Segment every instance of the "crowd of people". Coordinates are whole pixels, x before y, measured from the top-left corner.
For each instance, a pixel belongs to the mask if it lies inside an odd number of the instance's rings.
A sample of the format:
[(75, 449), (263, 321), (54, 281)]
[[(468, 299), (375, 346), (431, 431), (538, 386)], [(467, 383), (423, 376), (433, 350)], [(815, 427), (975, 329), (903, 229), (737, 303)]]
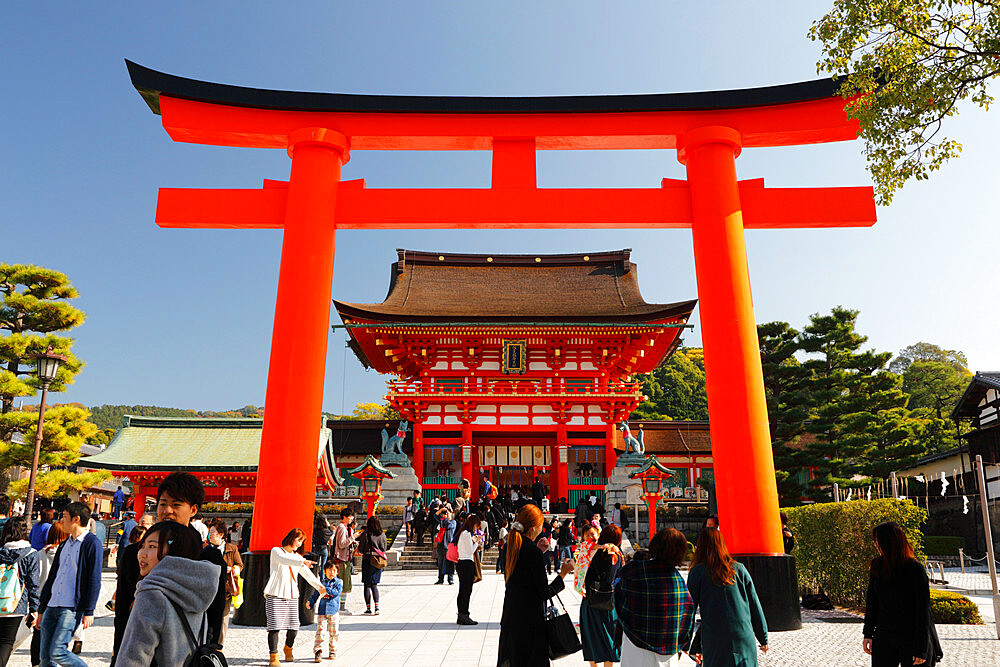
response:
[[(730, 556), (716, 519), (710, 518), (698, 534), (692, 555), (687, 537), (671, 526), (657, 531), (646, 549), (633, 550), (623, 539), (621, 506), (606, 513), (593, 496), (580, 502), (572, 518), (547, 517), (535, 495), (505, 497), (487, 486), (473, 502), (469, 483), (463, 480), (455, 497), (437, 496), (425, 506), (419, 491), (405, 502), (403, 536), (412, 544), (432, 539), (438, 559), (437, 585), (459, 583), (456, 598), (457, 625), (477, 625), (469, 610), (474, 585), (483, 579), (483, 553), (498, 548), (497, 571), (505, 577), (505, 594), (500, 624), (498, 667), (551, 664), (546, 623), (559, 612), (565, 577), (573, 573), (573, 589), (582, 597), (578, 624), (583, 660), (592, 665), (656, 666), (675, 664), (681, 651), (707, 667), (752, 666), (769, 647), (767, 626), (754, 584), (746, 568)], [(157, 489), (155, 514), (125, 517), (117, 543), (117, 583), (110, 606), (115, 612), (111, 665), (182, 665), (197, 651), (222, 650), (243, 564), (241, 553), (248, 545), (248, 523), (229, 526), (220, 519), (202, 520), (199, 513), (205, 497), (200, 480), (182, 471), (167, 476)], [(24, 516), (10, 517), (10, 500), (0, 494), (0, 666), (7, 665), (21, 627), (31, 628), (31, 665), (86, 665), (78, 655), (83, 633), (93, 621), (101, 587), (102, 542), (95, 533), (89, 504), (71, 501), (58, 514), (47, 508), (32, 528)], [(294, 527), (270, 553), (269, 575), (263, 591), (269, 666), (279, 665), (279, 643), (284, 632), (281, 658), (290, 662), (299, 626), (300, 579), (314, 590), (304, 603), (317, 619), (312, 659), (334, 658), (357, 555), (367, 615), (379, 615), (379, 585), (387, 560), (387, 538), (378, 517), (372, 515), (359, 527), (353, 506), (347, 506), (335, 527), (318, 511), (314, 517), (312, 550), (306, 551), (306, 531)], [(932, 664), (940, 658), (940, 645), (930, 619), (928, 578), (898, 524), (877, 525), (872, 537), (879, 556), (871, 562), (862, 647), (874, 666)], [(5, 595), (10, 573), (16, 573), (19, 595)], [(680, 568), (690, 562), (686, 581)], [(786, 543), (793, 539), (785, 526)]]

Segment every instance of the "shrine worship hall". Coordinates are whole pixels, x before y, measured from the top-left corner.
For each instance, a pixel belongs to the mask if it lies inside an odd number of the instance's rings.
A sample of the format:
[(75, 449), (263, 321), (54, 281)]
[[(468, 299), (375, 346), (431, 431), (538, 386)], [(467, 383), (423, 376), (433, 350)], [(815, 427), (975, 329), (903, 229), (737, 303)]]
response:
[(577, 254), (540, 255), (458, 254), (397, 250), (386, 300), (375, 305), (334, 301), (350, 337), (349, 345), (364, 366), (391, 376), (386, 399), (412, 427), (413, 465), (425, 493), (454, 492), (460, 477), (471, 481), (474, 498), (485, 476), (503, 492), (541, 480), (552, 503), (566, 497), (572, 506), (583, 495), (603, 490), (616, 463), (616, 429), (644, 399), (638, 375), (652, 371), (672, 353), (697, 301), (689, 300), (666, 304), (645, 303), (640, 292), (636, 268), (627, 250)]

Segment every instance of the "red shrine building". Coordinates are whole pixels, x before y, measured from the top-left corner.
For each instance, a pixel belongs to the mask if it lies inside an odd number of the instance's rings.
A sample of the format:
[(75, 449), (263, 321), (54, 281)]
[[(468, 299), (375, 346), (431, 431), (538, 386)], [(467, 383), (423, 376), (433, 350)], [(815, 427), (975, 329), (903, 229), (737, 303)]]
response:
[(697, 301), (691, 300), (667, 304), (649, 304), (642, 298), (629, 250), (588, 254), (532, 255), (454, 254), (401, 250), (392, 266), (388, 294), (381, 304), (334, 303), (349, 333), (349, 345), (364, 366), (391, 376), (385, 398), (412, 428), (412, 465), (424, 490), (455, 488), (460, 478), (470, 479), (475, 495), (484, 476), (499, 487), (528, 486), (539, 477), (554, 500), (567, 496), (571, 501), (590, 490), (604, 490), (622, 440), (616, 429), (644, 399), (637, 375), (651, 372), (679, 345), (680, 335)]

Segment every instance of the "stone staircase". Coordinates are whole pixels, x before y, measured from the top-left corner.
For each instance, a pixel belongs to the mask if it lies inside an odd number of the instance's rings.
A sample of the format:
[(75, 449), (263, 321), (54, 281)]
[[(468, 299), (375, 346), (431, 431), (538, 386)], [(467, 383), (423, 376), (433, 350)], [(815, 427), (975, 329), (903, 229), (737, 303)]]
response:
[[(400, 558), (399, 565), (400, 569), (411, 570), (435, 570), (437, 566), (434, 553), (433, 544), (426, 540), (421, 547), (411, 543), (406, 545)], [(494, 572), (498, 553), (498, 549), (494, 546), (484, 552), (482, 567), (486, 571)]]

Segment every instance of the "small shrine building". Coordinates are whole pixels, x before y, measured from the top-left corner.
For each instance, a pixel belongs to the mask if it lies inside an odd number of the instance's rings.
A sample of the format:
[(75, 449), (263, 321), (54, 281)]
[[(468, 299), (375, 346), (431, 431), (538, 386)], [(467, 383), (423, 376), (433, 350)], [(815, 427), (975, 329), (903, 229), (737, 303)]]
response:
[[(412, 432), (412, 464), (424, 491), (455, 489), (460, 478), (470, 479), (475, 498), (483, 476), (499, 487), (528, 486), (540, 478), (553, 501), (566, 496), (571, 501), (592, 490), (603, 491), (617, 458), (616, 443), (623, 443), (618, 427), (644, 399), (637, 375), (651, 372), (672, 353), (697, 301), (653, 305), (643, 300), (629, 250), (583, 254), (533, 255), (455, 254), (401, 250), (391, 267), (389, 291), (382, 304), (334, 303), (350, 335), (349, 345), (364, 366), (391, 376), (385, 398), (403, 417)], [(695, 486), (698, 467), (695, 454), (680, 457), (687, 463), (686, 489)], [(698, 453), (707, 458), (710, 446)]]
[[(201, 480), (205, 488), (206, 502), (250, 502), (254, 501), (263, 420), (259, 418), (144, 417), (127, 415), (105, 451), (80, 459), (77, 468), (110, 471), (117, 477), (127, 478), (131, 483), (135, 511), (141, 513), (148, 499), (155, 499), (157, 486), (170, 473), (178, 471), (189, 472)], [(316, 489), (331, 491), (343, 484), (334, 456), (332, 432), (323, 427), (317, 444)]]

